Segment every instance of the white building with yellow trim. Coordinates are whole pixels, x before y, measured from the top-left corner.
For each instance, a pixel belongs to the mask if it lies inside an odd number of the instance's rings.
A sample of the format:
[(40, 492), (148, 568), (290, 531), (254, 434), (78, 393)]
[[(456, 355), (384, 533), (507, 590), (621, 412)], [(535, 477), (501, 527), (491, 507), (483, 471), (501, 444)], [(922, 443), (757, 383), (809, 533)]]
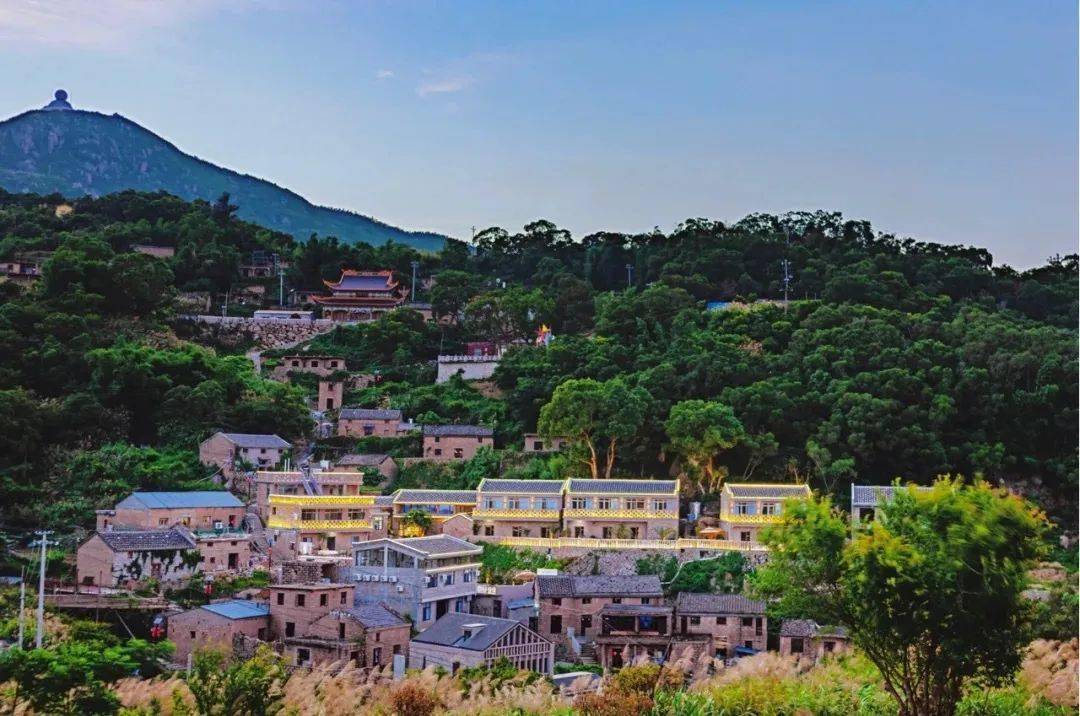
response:
[(808, 485), (761, 483), (728, 483), (722, 488), (719, 521), (719, 526), (724, 533), (723, 539), (740, 543), (758, 543), (761, 530), (780, 521), (785, 501), (793, 499), (807, 499), (811, 497), (811, 491)]

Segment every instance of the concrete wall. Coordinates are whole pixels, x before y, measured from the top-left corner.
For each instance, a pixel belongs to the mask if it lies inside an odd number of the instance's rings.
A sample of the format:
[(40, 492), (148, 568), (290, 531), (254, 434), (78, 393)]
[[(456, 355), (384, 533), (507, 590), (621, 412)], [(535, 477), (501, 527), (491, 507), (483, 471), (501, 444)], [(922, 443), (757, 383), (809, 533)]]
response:
[(262, 640), (266, 639), (269, 620), (267, 616), (242, 619), (230, 619), (200, 607), (169, 616), (167, 621), (168, 639), (176, 645), (176, 650), (172, 659), (174, 663), (186, 664), (188, 655), (197, 649), (208, 648), (230, 649), (234, 635), (241, 634)]
[[(154, 509), (116, 509), (109, 519), (113, 526), (131, 528), (153, 529), (181, 524), (193, 529), (212, 530), (217, 521), (228, 527), (240, 528), (244, 512), (243, 505), (234, 507), (209, 507)], [(103, 529), (102, 520), (103, 515), (98, 515), (99, 529)]]
[(453, 375), (460, 374), (464, 380), (482, 380), (492, 377), (499, 363), (499, 358), (495, 356), (438, 356), (438, 362), (436, 383), (448, 382)]
[(178, 550), (114, 552), (98, 535), (94, 535), (78, 548), (76, 570), (78, 583), (84, 585), (126, 587), (152, 578), (169, 585), (185, 581), (198, 571), (198, 566), (190, 566), (185, 562), (184, 555), (195, 550)]

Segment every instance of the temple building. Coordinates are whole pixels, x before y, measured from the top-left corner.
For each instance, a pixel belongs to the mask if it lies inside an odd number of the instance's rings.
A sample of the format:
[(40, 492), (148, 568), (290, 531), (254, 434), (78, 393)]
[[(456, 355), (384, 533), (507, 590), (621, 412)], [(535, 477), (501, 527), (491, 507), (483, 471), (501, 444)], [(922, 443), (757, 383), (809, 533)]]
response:
[(322, 308), (323, 318), (342, 322), (371, 321), (405, 303), (405, 292), (391, 270), (372, 271), (343, 270), (340, 278), (337, 282), (323, 281), (331, 293), (331, 296), (313, 296), (311, 300)]

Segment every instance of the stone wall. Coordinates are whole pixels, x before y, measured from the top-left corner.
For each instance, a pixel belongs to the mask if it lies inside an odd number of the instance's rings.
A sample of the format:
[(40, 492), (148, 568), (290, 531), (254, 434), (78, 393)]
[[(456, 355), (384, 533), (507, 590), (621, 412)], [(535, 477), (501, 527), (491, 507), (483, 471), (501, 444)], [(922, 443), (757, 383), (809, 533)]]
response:
[(232, 346), (246, 346), (253, 345), (262, 349), (283, 348), (298, 344), (333, 329), (338, 323), (324, 319), (261, 319), (204, 315), (183, 315), (177, 319), (177, 329), (196, 342), (213, 343)]

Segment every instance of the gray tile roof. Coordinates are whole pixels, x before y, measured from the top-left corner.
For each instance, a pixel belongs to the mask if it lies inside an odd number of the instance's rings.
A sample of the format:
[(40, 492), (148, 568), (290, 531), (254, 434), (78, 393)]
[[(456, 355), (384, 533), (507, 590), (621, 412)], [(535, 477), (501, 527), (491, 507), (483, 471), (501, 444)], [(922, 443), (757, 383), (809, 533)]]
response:
[(269, 448), (286, 449), (291, 447), (290, 443), (277, 435), (259, 434), (225, 433), (221, 433), (232, 442), (238, 446), (244, 448)]
[(338, 466), (344, 465), (355, 466), (379, 466), (388, 459), (392, 459), (389, 455), (383, 454), (347, 454), (333, 462)]
[(639, 575), (627, 576), (599, 575), (581, 576), (563, 575), (549, 576), (541, 575), (536, 578), (537, 587), (540, 598), (552, 598), (592, 596), (662, 596), (663, 592), (659, 577), (655, 575)]
[(114, 552), (129, 551), (158, 551), (196, 548), (195, 541), (177, 527), (164, 529), (142, 530), (123, 530), (101, 531), (96, 533)]
[(827, 636), (834, 636), (840, 638), (848, 638), (848, 630), (841, 626), (821, 626), (813, 620), (805, 619), (787, 619), (782, 622), (779, 636), (786, 637), (796, 637), (807, 638)]
[[(852, 507), (873, 507), (883, 502), (891, 501), (897, 489), (892, 485), (852, 485)], [(925, 486), (915, 486), (918, 491), (926, 491), (932, 489)]]
[(484, 479), (480, 485), (477, 492), (484, 493), (543, 494), (558, 495), (562, 493), (565, 483), (560, 480), (530, 480), (498, 479)]
[(750, 599), (742, 595), (732, 594), (711, 594), (680, 592), (677, 597), (675, 606), (678, 613), (697, 614), (740, 614), (765, 615), (765, 602)]
[(735, 498), (772, 498), (783, 499), (793, 497), (801, 497), (808, 494), (808, 488), (804, 485), (785, 484), (763, 485), (759, 484), (753, 485), (729, 483), (725, 486)]
[(568, 483), (568, 493), (601, 494), (654, 494), (671, 495), (675, 494), (677, 487), (677, 481), (671, 480), (641, 480), (607, 479), (596, 480), (588, 479), (570, 479)]
[(395, 494), (393, 502), (397, 504), (425, 504), (440, 503), (463, 504), (474, 504), (476, 500), (476, 492), (469, 490), (436, 490), (414, 489), (401, 489)]
[(243, 504), (239, 499), (228, 491), (187, 491), (165, 492), (134, 492), (116, 505), (116, 509), (172, 509), (195, 508), (243, 508)]
[[(418, 643), (432, 644), (483, 652), (504, 635), (519, 626), (532, 634), (537, 641), (546, 641), (543, 637), (529, 630), (518, 621), (493, 617), (452, 612), (446, 614), (411, 641)], [(474, 629), (470, 637), (465, 639), (464, 632), (469, 625), (483, 625), (478, 630)]]
[(373, 409), (346, 407), (339, 410), (339, 420), (384, 420), (401, 421), (402, 417), (402, 411), (395, 409)]
[(347, 616), (369, 629), (373, 629), (405, 625), (408, 622), (382, 605), (359, 605), (340, 611)]
[(474, 425), (424, 425), (423, 430), (423, 436), (456, 437), (493, 437), (493, 429)]
[(374, 504), (381, 506), (390, 506), (394, 503), (395, 495), (379, 495), (374, 497)]

